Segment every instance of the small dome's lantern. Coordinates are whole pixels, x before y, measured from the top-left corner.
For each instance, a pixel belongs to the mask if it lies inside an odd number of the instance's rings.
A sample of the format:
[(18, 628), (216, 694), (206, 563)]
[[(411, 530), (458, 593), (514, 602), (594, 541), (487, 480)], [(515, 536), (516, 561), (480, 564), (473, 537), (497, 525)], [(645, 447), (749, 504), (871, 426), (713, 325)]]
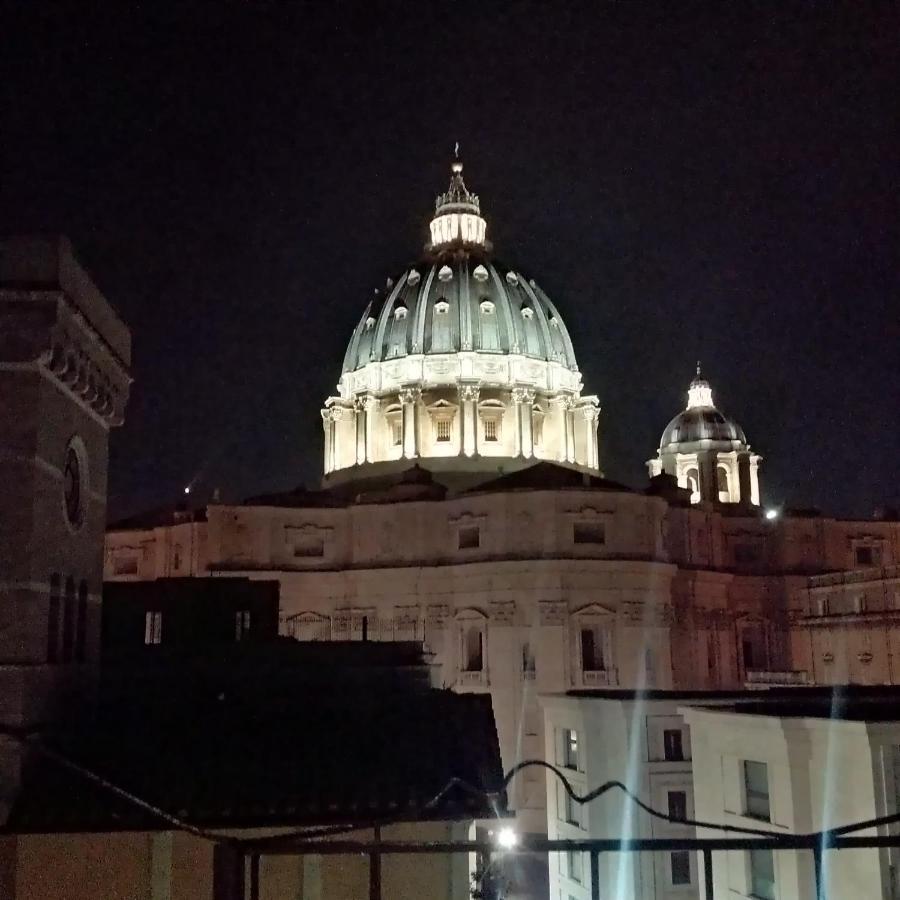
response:
[(463, 166), (459, 160), (455, 160), (452, 165), (451, 181), (448, 191), (435, 199), (435, 215), (430, 224), (431, 249), (443, 248), (455, 244), (484, 246), (486, 241), (486, 223), (480, 213), (480, 204), (478, 196), (469, 192), (463, 179), (462, 172)]

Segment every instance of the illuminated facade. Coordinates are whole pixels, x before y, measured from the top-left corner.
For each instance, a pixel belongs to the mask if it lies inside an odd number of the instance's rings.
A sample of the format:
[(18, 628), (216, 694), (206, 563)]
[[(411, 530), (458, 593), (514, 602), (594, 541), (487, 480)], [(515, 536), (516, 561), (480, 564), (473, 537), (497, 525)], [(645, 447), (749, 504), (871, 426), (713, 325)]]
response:
[(597, 443), (598, 399), (582, 395), (582, 384), (569, 333), (555, 304), (533, 279), (494, 260), (478, 198), (465, 187), (461, 163), (454, 162), (449, 190), (437, 198), (424, 257), (386, 285), (366, 307), (347, 348), (337, 394), (327, 399), (323, 411), (325, 484), (406, 468), (411, 460), (438, 473), (474, 478), (509, 471), (535, 460), (550, 460), (597, 472), (600, 464)]
[(758, 472), (761, 456), (752, 452), (741, 426), (715, 408), (711, 386), (701, 377), (699, 363), (696, 376), (689, 387), (687, 407), (670, 421), (662, 435), (657, 457), (648, 461), (650, 477), (665, 473), (675, 477), (679, 486), (690, 491), (691, 504), (704, 502), (760, 506), (760, 496)]

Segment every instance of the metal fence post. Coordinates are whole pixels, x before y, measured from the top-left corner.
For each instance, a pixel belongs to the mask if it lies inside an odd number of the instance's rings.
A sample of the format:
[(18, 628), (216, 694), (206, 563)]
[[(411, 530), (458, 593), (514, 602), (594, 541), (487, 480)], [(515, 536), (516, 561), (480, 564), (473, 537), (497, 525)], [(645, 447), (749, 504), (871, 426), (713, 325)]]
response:
[(589, 851), (590, 867), (591, 889), (591, 900), (600, 900), (599, 867), (599, 852), (595, 850)]
[(704, 874), (705, 896), (705, 900), (713, 900), (714, 893), (712, 850), (708, 848), (704, 848), (702, 852)]

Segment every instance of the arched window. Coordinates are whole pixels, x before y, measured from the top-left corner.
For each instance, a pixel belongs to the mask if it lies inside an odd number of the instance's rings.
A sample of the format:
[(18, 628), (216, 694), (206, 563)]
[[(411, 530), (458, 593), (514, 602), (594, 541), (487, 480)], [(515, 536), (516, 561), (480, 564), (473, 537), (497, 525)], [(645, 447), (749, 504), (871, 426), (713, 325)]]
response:
[(52, 573), (50, 581), (50, 589), (48, 605), (47, 636), (47, 663), (54, 663), (58, 661), (59, 649), (60, 596), (61, 580), (59, 573)]
[(72, 658), (75, 634), (76, 602), (75, 580), (70, 576), (65, 581), (65, 592), (63, 613), (62, 662), (71, 662)]
[(86, 580), (82, 579), (78, 588), (77, 615), (76, 619), (75, 642), (75, 650), (74, 654), (76, 662), (85, 662), (86, 653), (87, 618), (88, 610), (88, 586)]
[(691, 503), (694, 504), (700, 502), (700, 486), (699, 473), (696, 468), (690, 468), (685, 473), (685, 485), (691, 492)]
[(717, 488), (719, 502), (730, 502), (731, 497), (729, 483), (729, 475), (727, 469), (723, 466), (719, 465), (716, 470)]

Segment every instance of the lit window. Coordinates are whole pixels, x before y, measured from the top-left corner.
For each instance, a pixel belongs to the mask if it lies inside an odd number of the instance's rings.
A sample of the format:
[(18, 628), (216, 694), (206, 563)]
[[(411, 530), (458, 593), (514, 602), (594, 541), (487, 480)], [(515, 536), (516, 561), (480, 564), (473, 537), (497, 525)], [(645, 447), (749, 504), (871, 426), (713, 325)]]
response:
[(576, 730), (572, 729), (562, 729), (561, 732), (560, 762), (563, 767), (574, 770), (579, 770), (579, 755), (578, 734)]
[(745, 797), (745, 815), (770, 822), (770, 808), (767, 763), (752, 761), (744, 761), (743, 766)]
[(499, 420), (494, 418), (488, 418), (483, 421), (484, 433), (484, 440), (487, 442), (497, 442), (499, 439)]
[(603, 523), (587, 522), (577, 522), (573, 524), (573, 542), (576, 544), (594, 544), (601, 545), (605, 544), (605, 528)]
[(449, 303), (445, 299), (441, 299), (435, 302), (434, 309), (435, 314), (440, 315), (446, 315), (449, 310)]
[(436, 440), (439, 442), (449, 442), (451, 439), (451, 419), (442, 418), (435, 421)]
[(406, 318), (408, 311), (406, 307), (402, 305), (398, 305), (394, 311), (394, 316), (396, 320), (401, 320)]
[(691, 493), (690, 502), (693, 504), (700, 502), (699, 471), (695, 468), (691, 468), (684, 474), (684, 485)]
[(530, 320), (534, 317), (534, 312), (532, 308), (528, 306), (522, 306), (521, 313), (524, 319)]
[(750, 878), (750, 891), (753, 897), (763, 900), (775, 900), (775, 880), (773, 851), (769, 849), (748, 850)]
[(722, 466), (718, 466), (716, 472), (718, 497), (721, 503), (730, 501), (729, 478), (726, 468)]
[(668, 791), (667, 797), (668, 801), (668, 814), (672, 819), (681, 821), (687, 819), (687, 801), (686, 792), (682, 791)]
[(458, 549), (471, 549), (480, 547), (480, 530), (478, 526), (465, 526), (459, 528), (458, 535)]
[(495, 304), (489, 300), (485, 299), (481, 301), (480, 306), (481, 312), (486, 315), (490, 315), (494, 313), (495, 309)]
[(235, 640), (240, 641), (246, 638), (250, 630), (250, 610), (240, 610), (235, 613)]
[(145, 614), (145, 630), (144, 641), (145, 645), (157, 645), (161, 644), (162, 630), (162, 615), (161, 611), (155, 610), (148, 610)]
[(665, 729), (663, 733), (664, 753), (664, 759), (668, 761), (681, 761), (685, 759), (684, 754), (682, 732), (680, 729)]
[(672, 886), (687, 885), (691, 884), (690, 867), (690, 851), (675, 851), (670, 854), (671, 878), (671, 882)]

